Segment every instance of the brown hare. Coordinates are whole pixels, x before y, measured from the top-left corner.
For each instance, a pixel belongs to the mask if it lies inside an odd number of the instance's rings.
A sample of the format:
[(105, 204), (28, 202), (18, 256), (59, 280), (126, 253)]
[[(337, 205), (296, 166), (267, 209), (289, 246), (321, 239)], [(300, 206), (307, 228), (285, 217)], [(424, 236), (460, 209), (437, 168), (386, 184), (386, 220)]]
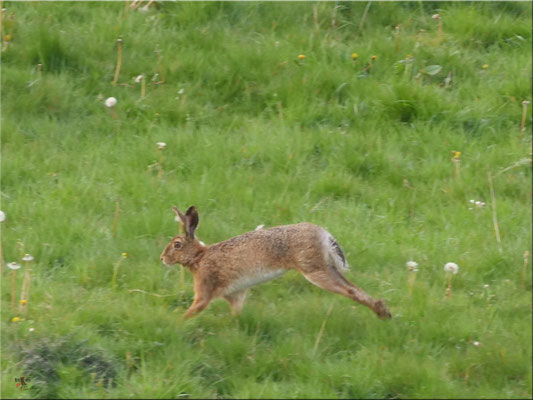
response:
[(192, 317), (205, 309), (211, 300), (221, 296), (229, 303), (233, 314), (238, 314), (242, 308), (247, 289), (252, 286), (279, 277), (291, 269), (296, 269), (309, 281), (319, 287), (345, 296), (370, 308), (382, 319), (388, 319), (392, 316), (383, 300), (375, 300), (344, 277), (341, 271), (348, 268), (347, 262), (339, 244), (325, 228), (309, 223), (302, 223), (257, 230), (240, 235), (221, 242), (206, 246), (194, 236), (199, 220), (198, 212), (192, 205), (184, 214), (175, 207), (173, 209), (183, 224), (185, 234), (174, 237), (161, 254), (160, 259), (167, 265), (180, 264), (190, 269), (194, 278), (194, 302), (185, 314), (186, 318)]

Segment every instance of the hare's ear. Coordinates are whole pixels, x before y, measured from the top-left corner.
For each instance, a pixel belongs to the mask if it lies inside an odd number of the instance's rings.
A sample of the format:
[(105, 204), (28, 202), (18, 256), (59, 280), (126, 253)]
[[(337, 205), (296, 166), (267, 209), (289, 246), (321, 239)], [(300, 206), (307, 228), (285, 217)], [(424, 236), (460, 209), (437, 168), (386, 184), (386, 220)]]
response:
[(195, 207), (191, 206), (186, 212), (185, 216), (186, 220), (185, 226), (186, 234), (186, 235), (192, 239), (194, 238), (194, 234), (199, 222), (199, 218), (198, 213)]
[(172, 207), (173, 210), (179, 218), (181, 222), (181, 226), (184, 227), (188, 226), (187, 225), (187, 219), (185, 215), (175, 206)]

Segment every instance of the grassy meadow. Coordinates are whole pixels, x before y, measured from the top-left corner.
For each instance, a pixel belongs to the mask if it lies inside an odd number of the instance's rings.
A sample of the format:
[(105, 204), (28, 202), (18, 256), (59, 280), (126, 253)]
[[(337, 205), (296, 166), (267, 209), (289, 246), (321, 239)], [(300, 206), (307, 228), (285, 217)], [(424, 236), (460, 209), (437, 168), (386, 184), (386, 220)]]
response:
[[(1, 63), (1, 209), (7, 217), (2, 223), (1, 398), (532, 398), (532, 238), (531, 103), (532, 45), (531, 2), (288, 2), (158, 2), (147, 7), (129, 2), (4, 2)], [(181, 316), (193, 298), (191, 274), (178, 266), (167, 268), (158, 260), (162, 249), (179, 230), (171, 207), (197, 206), (200, 215), (199, 238), (209, 244), (252, 230), (258, 225), (272, 226), (307, 221), (324, 226), (340, 241), (352, 269), (345, 275), (373, 297), (386, 299), (394, 318), (382, 322), (367, 308), (312, 285), (294, 271), (250, 291), (241, 316), (232, 318), (227, 303), (217, 299), (198, 317), (185, 321)], [(448, 278), (443, 266), (450, 261), (459, 264), (447, 297)], [(24, 391), (16, 387), (15, 377), (31, 378)], [(120, 71), (115, 81), (120, 37), (123, 41)], [(419, 272), (409, 271), (406, 262), (417, 261)], [(23, 265), (15, 273), (6, 266), (12, 261)], [(104, 105), (109, 96), (118, 99), (114, 108)], [(15, 308), (12, 304), (12, 276), (15, 284)], [(19, 302), (24, 285), (26, 305)], [(34, 261), (20, 260), (28, 252)]]

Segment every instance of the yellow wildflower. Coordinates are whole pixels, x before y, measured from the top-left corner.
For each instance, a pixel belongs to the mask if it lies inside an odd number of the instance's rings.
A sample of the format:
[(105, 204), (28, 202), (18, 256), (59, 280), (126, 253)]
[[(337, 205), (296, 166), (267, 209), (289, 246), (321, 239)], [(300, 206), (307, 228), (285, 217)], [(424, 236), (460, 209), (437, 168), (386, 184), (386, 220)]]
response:
[(453, 153), (453, 158), (455, 159), (459, 159), (461, 155), (461, 152), (459, 151), (455, 151), (451, 152)]
[(11, 322), (19, 322), (21, 319), (18, 317), (13, 317), (11, 320)]
[(378, 59), (377, 58), (377, 56), (376, 55), (372, 55), (371, 59), (374, 60)]
[(352, 54), (351, 56), (353, 60), (357, 60), (358, 57), (358, 53), (352, 53)]
[(298, 56), (299, 61), (300, 60), (303, 60), (307, 57), (305, 55), (301, 54), (299, 55)]
[(482, 69), (487, 69), (488, 68), (488, 64), (483, 64), (482, 67)]
[(19, 300), (19, 303), (23, 305), (26, 305), (27, 304), (27, 300), (26, 299), (23, 299)]
[(124, 252), (120, 254), (123, 256), (121, 257), (126, 258), (128, 254), (129, 253)]

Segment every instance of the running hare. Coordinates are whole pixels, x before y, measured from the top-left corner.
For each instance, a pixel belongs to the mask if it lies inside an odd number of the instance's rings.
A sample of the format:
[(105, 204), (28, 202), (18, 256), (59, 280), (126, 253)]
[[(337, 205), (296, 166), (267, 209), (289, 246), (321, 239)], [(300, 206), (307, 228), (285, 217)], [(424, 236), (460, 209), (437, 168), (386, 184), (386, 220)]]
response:
[(318, 226), (310, 223), (302, 223), (252, 231), (209, 246), (205, 245), (194, 236), (199, 220), (197, 209), (193, 205), (184, 214), (174, 207), (174, 211), (179, 217), (185, 230), (185, 234), (174, 237), (161, 254), (160, 258), (166, 265), (181, 264), (189, 268), (194, 276), (194, 302), (185, 314), (186, 318), (191, 317), (204, 310), (211, 300), (222, 296), (230, 305), (233, 314), (237, 314), (241, 310), (247, 289), (252, 286), (278, 277), (291, 269), (296, 269), (310, 282), (322, 288), (345, 296), (370, 308), (382, 319), (389, 319), (391, 315), (384, 301), (373, 299), (361, 289), (350, 282), (342, 275), (341, 270), (345, 270), (348, 266), (340, 246), (330, 233)]

